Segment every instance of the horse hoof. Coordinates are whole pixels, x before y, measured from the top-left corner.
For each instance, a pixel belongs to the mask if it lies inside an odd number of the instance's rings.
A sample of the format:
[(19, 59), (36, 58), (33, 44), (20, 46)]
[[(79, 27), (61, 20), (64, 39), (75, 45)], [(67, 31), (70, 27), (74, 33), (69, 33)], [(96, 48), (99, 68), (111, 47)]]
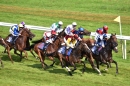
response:
[(54, 67), (54, 65), (52, 64), (49, 66)]
[(103, 69), (106, 71), (108, 71), (108, 69)]
[(100, 76), (103, 74), (99, 73)]
[(69, 70), (69, 75), (72, 76), (73, 76), (71, 72)]

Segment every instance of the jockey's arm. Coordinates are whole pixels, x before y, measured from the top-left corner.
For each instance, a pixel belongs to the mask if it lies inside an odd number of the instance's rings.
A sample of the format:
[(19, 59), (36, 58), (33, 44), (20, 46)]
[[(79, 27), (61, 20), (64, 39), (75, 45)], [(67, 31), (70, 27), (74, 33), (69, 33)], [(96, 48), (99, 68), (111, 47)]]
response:
[(67, 41), (64, 37), (64, 42), (65, 42), (67, 47), (70, 47), (72, 45), (70, 44), (71, 38), (68, 38)]
[(46, 40), (46, 43), (53, 43), (51, 39), (47, 39), (49, 40)]
[(13, 34), (17, 36), (19, 35), (19, 32), (16, 30), (15, 29)]

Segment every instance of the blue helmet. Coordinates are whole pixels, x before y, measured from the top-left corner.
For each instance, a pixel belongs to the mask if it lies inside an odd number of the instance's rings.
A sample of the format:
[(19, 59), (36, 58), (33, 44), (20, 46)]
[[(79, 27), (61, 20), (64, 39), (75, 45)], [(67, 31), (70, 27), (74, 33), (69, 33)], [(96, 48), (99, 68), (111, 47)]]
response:
[(84, 28), (80, 27), (79, 30), (80, 32), (84, 31)]

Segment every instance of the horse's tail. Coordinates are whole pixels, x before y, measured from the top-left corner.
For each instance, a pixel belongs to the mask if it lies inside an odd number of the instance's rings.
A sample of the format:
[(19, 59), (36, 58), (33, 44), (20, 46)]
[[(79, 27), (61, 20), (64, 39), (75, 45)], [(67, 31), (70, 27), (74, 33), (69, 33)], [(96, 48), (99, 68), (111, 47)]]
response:
[(33, 41), (31, 42), (35, 44), (38, 43), (39, 43), (43, 41), (43, 38), (41, 38), (41, 39)]
[(33, 45), (30, 45), (29, 50), (30, 48), (30, 50), (34, 48), (35, 44), (31, 44)]

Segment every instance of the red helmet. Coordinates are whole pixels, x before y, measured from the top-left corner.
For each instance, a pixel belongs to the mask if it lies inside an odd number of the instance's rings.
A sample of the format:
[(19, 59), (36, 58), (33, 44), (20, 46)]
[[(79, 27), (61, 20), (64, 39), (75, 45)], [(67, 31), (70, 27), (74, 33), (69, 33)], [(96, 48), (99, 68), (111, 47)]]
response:
[(56, 35), (56, 31), (52, 30), (51, 33), (52, 35)]
[(77, 39), (78, 37), (78, 35), (76, 34), (74, 34), (74, 38)]
[(103, 30), (99, 29), (98, 32), (99, 34), (103, 34)]
[(103, 26), (103, 30), (107, 30), (106, 31), (108, 30), (108, 26), (104, 25), (106, 26)]

